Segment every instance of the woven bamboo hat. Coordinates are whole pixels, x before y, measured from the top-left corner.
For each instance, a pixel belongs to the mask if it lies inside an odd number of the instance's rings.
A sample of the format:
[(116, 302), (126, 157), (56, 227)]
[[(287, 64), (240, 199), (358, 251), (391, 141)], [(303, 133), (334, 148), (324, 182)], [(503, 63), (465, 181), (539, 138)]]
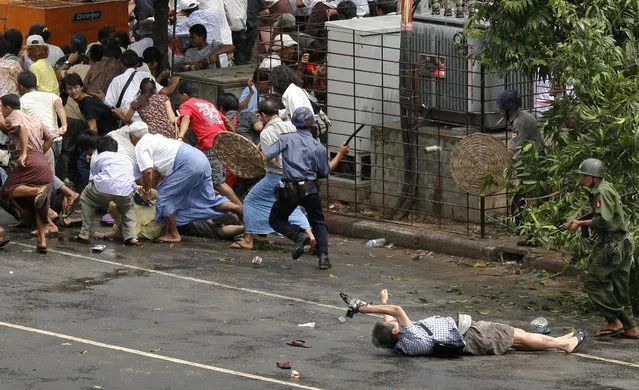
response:
[(216, 134), (213, 149), (220, 162), (230, 171), (238, 177), (248, 179), (258, 177), (265, 174), (265, 164), (261, 154), (256, 145), (246, 138), (238, 134), (227, 131)]
[[(480, 133), (476, 133), (462, 139), (452, 151), (450, 161), (451, 173), (454, 180), (464, 191), (474, 195), (484, 196), (492, 194), (503, 189), (506, 183), (503, 179), (502, 175), (504, 171), (510, 164), (511, 158), (506, 147), (503, 142), (490, 135)], [(486, 181), (491, 175), (495, 184), (483, 189)]]

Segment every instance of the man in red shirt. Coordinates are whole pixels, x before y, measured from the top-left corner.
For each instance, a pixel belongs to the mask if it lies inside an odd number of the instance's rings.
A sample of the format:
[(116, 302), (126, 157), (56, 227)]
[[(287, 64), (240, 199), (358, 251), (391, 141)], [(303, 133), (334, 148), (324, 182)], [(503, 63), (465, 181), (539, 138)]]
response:
[(212, 168), (212, 175), (214, 188), (222, 195), (226, 197), (232, 202), (241, 206), (242, 202), (236, 195), (231, 187), (225, 183), (226, 177), (223, 167), (213, 151), (212, 147), (214, 143), (215, 136), (222, 131), (235, 131), (231, 122), (210, 102), (195, 96), (196, 88), (194, 84), (187, 82), (183, 82), (178, 88), (182, 103), (179, 108), (180, 114), (180, 122), (179, 141), (184, 138), (207, 156)]

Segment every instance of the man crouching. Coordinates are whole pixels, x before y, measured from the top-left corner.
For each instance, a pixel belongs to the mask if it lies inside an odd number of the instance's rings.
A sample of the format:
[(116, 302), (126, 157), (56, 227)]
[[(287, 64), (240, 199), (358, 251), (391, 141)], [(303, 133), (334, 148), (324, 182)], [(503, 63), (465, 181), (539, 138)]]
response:
[(451, 346), (462, 345), (463, 353), (475, 355), (500, 355), (506, 353), (510, 348), (527, 351), (537, 351), (549, 349), (559, 349), (569, 353), (577, 352), (587, 339), (587, 334), (583, 331), (575, 331), (560, 337), (554, 337), (529, 332), (503, 324), (481, 321), (471, 321), (470, 316), (460, 315), (460, 325), (451, 317), (432, 316), (412, 323), (400, 305), (387, 305), (388, 293), (386, 288), (379, 293), (380, 305), (373, 305), (341, 294), (351, 312), (382, 314), (384, 318), (373, 327), (372, 342), (376, 347), (393, 349), (395, 353), (407, 356), (437, 356), (439, 351), (444, 350)]

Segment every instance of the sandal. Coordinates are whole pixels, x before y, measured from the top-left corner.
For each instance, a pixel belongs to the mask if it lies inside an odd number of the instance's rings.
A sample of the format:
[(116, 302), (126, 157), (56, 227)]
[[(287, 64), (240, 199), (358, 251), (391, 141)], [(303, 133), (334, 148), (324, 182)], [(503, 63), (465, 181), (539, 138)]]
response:
[(127, 246), (136, 247), (140, 247), (139, 241), (132, 241), (135, 239), (129, 239), (124, 241), (124, 245)]
[(580, 330), (575, 332), (575, 337), (577, 338), (578, 342), (578, 343), (575, 347), (570, 353), (574, 353), (579, 351), (579, 350), (588, 339), (588, 334), (586, 331)]
[(74, 241), (87, 244), (90, 243), (90, 238), (88, 239), (83, 238), (78, 234), (79, 235), (75, 235), (73, 238)]
[(47, 247), (45, 246), (37, 246), (36, 251), (38, 253), (42, 254), (46, 254), (47, 252)]
[(34, 206), (36, 210), (38, 210), (43, 207), (47, 199), (51, 193), (51, 189), (47, 186), (44, 186), (39, 189), (38, 193), (35, 198), (34, 202)]
[(305, 341), (303, 340), (295, 340), (295, 339), (290, 342), (286, 343), (287, 345), (296, 347), (307, 348), (312, 348), (309, 346), (307, 346)]
[(623, 332), (623, 328), (619, 329), (616, 329), (604, 328), (600, 330), (599, 330), (595, 336), (596, 337), (598, 337), (613, 336)]

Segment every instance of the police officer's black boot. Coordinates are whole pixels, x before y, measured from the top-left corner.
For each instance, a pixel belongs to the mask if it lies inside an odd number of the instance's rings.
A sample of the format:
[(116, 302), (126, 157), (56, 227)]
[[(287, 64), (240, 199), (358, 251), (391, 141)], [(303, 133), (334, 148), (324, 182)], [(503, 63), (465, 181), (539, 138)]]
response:
[(318, 268), (323, 270), (331, 268), (332, 266), (329, 260), (328, 254), (324, 253), (323, 253), (319, 255), (319, 257)]
[(310, 237), (304, 232), (302, 232), (298, 235), (295, 246), (292, 252), (292, 258), (295, 260), (299, 259), (304, 252), (304, 247), (310, 243)]

